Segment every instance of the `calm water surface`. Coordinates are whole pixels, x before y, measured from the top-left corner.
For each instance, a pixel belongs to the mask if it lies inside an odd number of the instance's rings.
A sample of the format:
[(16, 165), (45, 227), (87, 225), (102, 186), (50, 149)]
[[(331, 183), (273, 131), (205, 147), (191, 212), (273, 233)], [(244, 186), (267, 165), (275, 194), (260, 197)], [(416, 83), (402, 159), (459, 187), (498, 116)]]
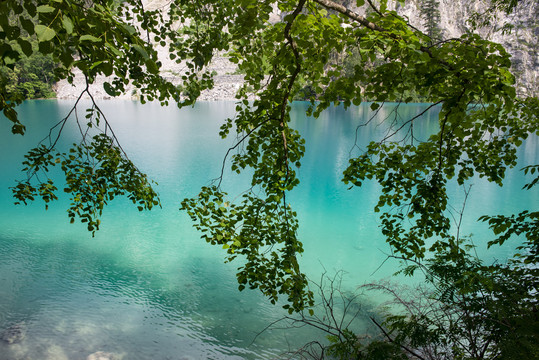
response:
[[(9, 188), (20, 175), (22, 156), (48, 133), (50, 126), (64, 116), (72, 103), (68, 101), (31, 101), (22, 105), (18, 111), (29, 132), (23, 137), (10, 135), (8, 121), (0, 119), (0, 176), (0, 331), (14, 324), (22, 324), (27, 334), (22, 342), (10, 345), (0, 341), (0, 359), (83, 359), (97, 351), (111, 352), (128, 359), (248, 359), (273, 358), (310, 340), (324, 338), (312, 329), (280, 330), (267, 331), (255, 338), (267, 325), (285, 315), (279, 306), (273, 306), (255, 291), (238, 292), (235, 277), (236, 264), (223, 264), (223, 251), (202, 241), (186, 215), (178, 211), (181, 199), (192, 196), (219, 175), (224, 154), (233, 143), (232, 139), (222, 140), (218, 137), (219, 127), (227, 116), (233, 116), (234, 103), (201, 103), (190, 109), (162, 108), (154, 104), (143, 105), (128, 101), (109, 101), (101, 104), (124, 148), (138, 167), (157, 182), (163, 208), (140, 213), (125, 200), (117, 199), (105, 209), (101, 229), (93, 239), (82, 224), (68, 224), (65, 198), (45, 209), (41, 202), (25, 206), (14, 206)], [(378, 220), (371, 210), (377, 200), (377, 187), (368, 183), (361, 189), (349, 190), (340, 180), (349, 158), (370, 141), (384, 135), (380, 122), (394, 110), (391, 105), (367, 126), (357, 128), (369, 118), (368, 106), (355, 107), (348, 111), (338, 108), (328, 110), (318, 120), (303, 116), (306, 104), (296, 103), (293, 108), (293, 124), (307, 140), (307, 152), (299, 172), (302, 184), (290, 197), (300, 217), (300, 236), (306, 248), (300, 263), (309, 276), (317, 280), (322, 272), (347, 271), (342, 286), (350, 291), (360, 284), (389, 276), (398, 264), (383, 261), (389, 251), (378, 231)], [(480, 255), (485, 253), (483, 244), (489, 239), (475, 222), (478, 216), (537, 208), (538, 193), (519, 191), (525, 181), (520, 174), (509, 174), (504, 189), (476, 180), (469, 198), (461, 232), (472, 233)], [(234, 196), (249, 187), (249, 178), (226, 173), (223, 187)], [(437, 116), (435, 108), (416, 123), (416, 136), (423, 137), (435, 130)], [(527, 141), (521, 152), (522, 164), (537, 163), (539, 159), (537, 138)], [(60, 146), (79, 141), (77, 127), (73, 123), (64, 130)], [(399, 116), (410, 117), (425, 109), (421, 104), (399, 108)], [(459, 210), (464, 194), (460, 188), (453, 186), (454, 207)], [(488, 257), (503, 258), (506, 253), (499, 251)]]

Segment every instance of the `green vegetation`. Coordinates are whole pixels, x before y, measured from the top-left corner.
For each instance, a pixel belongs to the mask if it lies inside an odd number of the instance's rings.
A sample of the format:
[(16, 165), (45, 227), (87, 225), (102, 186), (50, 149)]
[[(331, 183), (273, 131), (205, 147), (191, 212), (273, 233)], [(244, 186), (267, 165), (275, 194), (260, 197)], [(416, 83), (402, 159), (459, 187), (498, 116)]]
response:
[(423, 24), (426, 30), (426, 34), (434, 41), (438, 41), (442, 39), (443, 35), (443, 31), (440, 27), (440, 21), (439, 2), (436, 0), (422, 0), (419, 7), (422, 19), (424, 20)]
[[(438, 132), (426, 139), (417, 140), (411, 125), (406, 135), (397, 137), (397, 130), (419, 122), (419, 115), (398, 124), (387, 122), (388, 136), (382, 141), (362, 145), (364, 152), (351, 160), (342, 180), (357, 189), (366, 181), (377, 181), (383, 190), (374, 211), (380, 213), (381, 229), (395, 256), (408, 262), (402, 272), (411, 276), (422, 270), (430, 286), (425, 298), (435, 307), (399, 312), (399, 306), (389, 310), (382, 322), (374, 320), (383, 336), (381, 341), (363, 341), (349, 329), (339, 329), (329, 351), (340, 358), (448, 358), (463, 359), (537, 357), (537, 267), (539, 212), (533, 210), (510, 216), (482, 217), (493, 228), (491, 247), (512, 243), (518, 234), (525, 241), (507, 264), (485, 264), (474, 256), (467, 242), (455, 232), (448, 206), (447, 184), (452, 179), (465, 188), (472, 177), (479, 176), (502, 186), (505, 173), (517, 164), (517, 149), (530, 134), (538, 135), (539, 99), (516, 97), (509, 53), (500, 45), (483, 39), (473, 32), (440, 43), (411, 26), (387, 6), (389, 1), (356, 1), (357, 6), (369, 8), (365, 17), (332, 0), (227, 0), (173, 1), (169, 9), (145, 10), (139, 1), (36, 0), (31, 2), (1, 1), (0, 12), (11, 16), (0, 17), (1, 65), (15, 71), (16, 62), (37, 52), (51, 56), (58, 65), (54, 76), (72, 81), (74, 68), (82, 70), (88, 85), (100, 74), (112, 77), (103, 87), (112, 96), (122, 93), (130, 82), (139, 90), (141, 100), (175, 101), (179, 106), (192, 105), (202, 90), (213, 86), (212, 75), (206, 68), (217, 52), (226, 51), (245, 76), (245, 84), (238, 92), (237, 114), (223, 124), (220, 135), (237, 137), (238, 141), (225, 156), (233, 171), (252, 173), (252, 186), (237, 202), (222, 189), (220, 180), (202, 189), (197, 197), (183, 200), (181, 209), (188, 213), (205, 241), (224, 248), (227, 261), (241, 260), (237, 275), (240, 290), (246, 287), (259, 289), (273, 304), (284, 299), (289, 313), (313, 313), (314, 297), (296, 259), (304, 250), (297, 236), (298, 218), (286, 195), (301, 182), (297, 174), (306, 145), (300, 134), (290, 126), (290, 100), (299, 97), (312, 102), (307, 114), (317, 116), (331, 105), (355, 106), (367, 99), (374, 99), (371, 109), (375, 111), (388, 101), (411, 102), (415, 96), (440, 107)], [(148, 178), (134, 166), (120, 146), (104, 114), (94, 102), (81, 126), (81, 142), (65, 153), (54, 148), (68, 115), (51, 132), (49, 140), (29, 153), (24, 164), (28, 176), (12, 188), (18, 202), (41, 198), (47, 203), (57, 198), (55, 185), (38, 174), (60, 168), (64, 173), (72, 203), (68, 211), (71, 221), (79, 219), (96, 232), (103, 207), (116, 196), (126, 195), (142, 210), (160, 204)], [(161, 65), (152, 44), (170, 45), (170, 59), (187, 64), (182, 86), (178, 88), (159, 75)], [(25, 129), (15, 110), (22, 99), (1, 82), (0, 107), (13, 126), (12, 132), (23, 135)], [(493, 0), (488, 11), (471, 19), (475, 26), (487, 23), (492, 10), (512, 11), (517, 1)], [(531, 178), (527, 191), (536, 191), (538, 165), (529, 163), (525, 170)], [(268, 23), (274, 4), (286, 15), (281, 23)], [(22, 30), (39, 40), (38, 51), (20, 36)], [(335, 60), (336, 55), (355, 58), (353, 64)], [(247, 101), (254, 92), (257, 100)], [(88, 127), (94, 136), (85, 135)], [(90, 94), (87, 87), (80, 95)], [(176, 32), (178, 22), (184, 26)]]
[(46, 56), (38, 53), (34, 53), (29, 57), (23, 57), (14, 64), (13, 68), (6, 67), (0, 68), (0, 80), (6, 83), (2, 85), (6, 90), (7, 96), (12, 98), (21, 97), (25, 99), (50, 98), (56, 96), (53, 90), (54, 80), (54, 63), (51, 56)]

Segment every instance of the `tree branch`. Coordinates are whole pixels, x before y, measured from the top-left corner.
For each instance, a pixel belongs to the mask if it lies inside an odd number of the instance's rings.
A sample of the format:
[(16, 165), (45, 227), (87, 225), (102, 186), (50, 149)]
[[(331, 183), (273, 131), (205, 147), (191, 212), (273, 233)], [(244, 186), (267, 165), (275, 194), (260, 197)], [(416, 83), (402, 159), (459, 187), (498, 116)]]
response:
[(369, 21), (364, 17), (352, 11), (344, 6), (329, 0), (313, 0), (313, 1), (326, 8), (334, 10), (340, 13), (353, 20), (358, 22), (362, 25), (372, 30), (383, 32), (387, 31), (386, 30), (373, 23)]
[(416, 357), (421, 360), (426, 360), (426, 359), (415, 352), (413, 351), (409, 348), (401, 344), (395, 343), (395, 342), (383, 327), (372, 317), (370, 317), (371, 321), (375, 324), (388, 340), (390, 342), (398, 346), (409, 353), (410, 354)]

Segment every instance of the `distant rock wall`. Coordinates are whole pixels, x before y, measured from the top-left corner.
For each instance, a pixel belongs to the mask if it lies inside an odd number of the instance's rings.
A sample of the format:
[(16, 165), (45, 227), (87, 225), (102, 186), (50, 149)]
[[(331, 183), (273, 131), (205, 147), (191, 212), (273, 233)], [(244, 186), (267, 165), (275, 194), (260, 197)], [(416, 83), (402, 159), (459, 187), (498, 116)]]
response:
[[(509, 16), (502, 14), (497, 14), (497, 18), (492, 21), (500, 26), (505, 23), (510, 23), (514, 25), (513, 31), (507, 35), (487, 29), (481, 29), (481, 35), (493, 41), (501, 43), (512, 56), (512, 69), (517, 79), (517, 90), (520, 95), (526, 95), (539, 96), (538, 76), (539, 72), (539, 2), (535, 0), (525, 0), (520, 2), (515, 12)], [(440, 20), (440, 26), (444, 32), (444, 38), (459, 37), (469, 28), (465, 21), (474, 12), (481, 12), (485, 10), (484, 0), (439, 0)], [(223, 56), (217, 56), (208, 69), (215, 72), (215, 85), (213, 89), (204, 91), (200, 96), (199, 100), (231, 100), (235, 98), (236, 92), (243, 83), (243, 76), (236, 73), (236, 66)], [(176, 84), (181, 84), (181, 76), (185, 70), (185, 65), (169, 59), (167, 48), (158, 47), (159, 59), (163, 63), (162, 74)], [(85, 87), (83, 75), (78, 73), (75, 78), (74, 87), (64, 80), (59, 82), (55, 88), (58, 98), (76, 98)], [(399, 14), (409, 19), (410, 23), (419, 29), (423, 28), (419, 10), (422, 0), (408, 0), (405, 6), (396, 6)], [(89, 89), (96, 98), (106, 99), (111, 97), (103, 90), (104, 77), (100, 77)], [(163, 8), (168, 5), (168, 0), (143, 0), (147, 9)], [(130, 88), (119, 98), (137, 98), (137, 93), (134, 88)], [(282, 15), (276, 9), (270, 18), (274, 21), (279, 21)]]
[[(492, 19), (492, 24), (498, 28), (508, 23), (513, 25), (513, 30), (507, 34), (493, 31), (494, 27), (479, 29), (480, 35), (489, 40), (502, 44), (512, 56), (512, 71), (516, 78), (517, 91), (521, 95), (539, 96), (539, 85), (538, 81), (539, 71), (539, 4), (538, 0), (522, 0), (518, 5), (513, 13), (509, 15), (502, 13), (496, 14), (496, 18)], [(444, 38), (457, 38), (470, 29), (466, 21), (473, 12), (482, 13), (486, 8), (485, 0), (439, 0), (440, 20), (440, 27), (444, 32)], [(399, 14), (409, 18), (410, 23), (418, 28), (423, 29), (419, 11), (421, 0), (409, 0), (406, 5), (398, 10)]]

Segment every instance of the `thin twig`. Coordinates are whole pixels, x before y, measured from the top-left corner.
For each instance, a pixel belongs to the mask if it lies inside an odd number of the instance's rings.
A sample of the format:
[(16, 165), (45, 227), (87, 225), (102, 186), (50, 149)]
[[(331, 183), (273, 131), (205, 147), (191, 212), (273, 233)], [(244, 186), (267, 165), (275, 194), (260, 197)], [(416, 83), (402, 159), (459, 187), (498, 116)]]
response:
[(393, 343), (400, 347), (404, 350), (408, 352), (410, 354), (422, 360), (426, 360), (425, 358), (410, 349), (404, 345), (403, 344), (395, 343), (395, 342), (382, 326), (372, 317), (370, 317), (371, 321), (380, 329), (389, 342)]

